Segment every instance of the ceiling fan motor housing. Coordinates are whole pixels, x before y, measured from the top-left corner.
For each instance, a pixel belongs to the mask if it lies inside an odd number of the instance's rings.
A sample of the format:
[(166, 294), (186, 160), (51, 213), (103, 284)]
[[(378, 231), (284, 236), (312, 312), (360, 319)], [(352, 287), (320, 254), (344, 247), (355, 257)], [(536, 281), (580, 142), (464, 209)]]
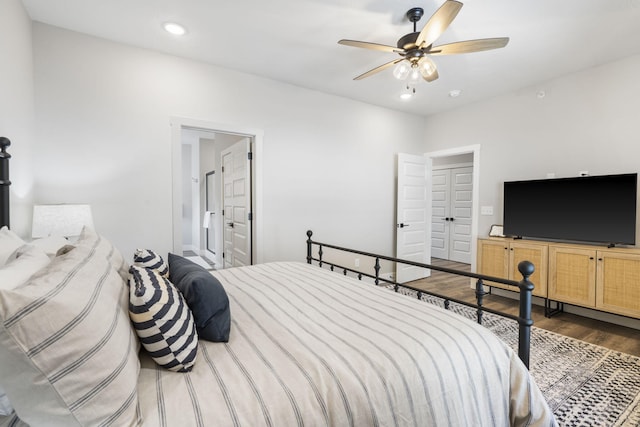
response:
[(417, 47), (415, 42), (419, 34), (419, 32), (414, 32), (405, 35), (398, 40), (397, 45), (398, 48), (408, 51)]

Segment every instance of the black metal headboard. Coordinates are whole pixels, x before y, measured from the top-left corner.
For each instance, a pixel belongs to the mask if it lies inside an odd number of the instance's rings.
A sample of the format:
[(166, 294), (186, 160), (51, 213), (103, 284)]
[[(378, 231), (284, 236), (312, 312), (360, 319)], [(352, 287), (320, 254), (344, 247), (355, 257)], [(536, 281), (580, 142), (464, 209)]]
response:
[(9, 178), (9, 160), (11, 156), (6, 150), (10, 145), (11, 143), (9, 139), (5, 137), (0, 137), (0, 227), (10, 225), (10, 188), (11, 182)]

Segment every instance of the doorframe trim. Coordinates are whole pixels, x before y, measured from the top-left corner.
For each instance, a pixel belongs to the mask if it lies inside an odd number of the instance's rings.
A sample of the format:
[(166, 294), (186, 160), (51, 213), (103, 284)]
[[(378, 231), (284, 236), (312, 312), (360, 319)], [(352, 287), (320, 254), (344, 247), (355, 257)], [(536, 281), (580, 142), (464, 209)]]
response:
[[(464, 146), (424, 153), (428, 160), (428, 169), (430, 173), (434, 169), (432, 164), (434, 158), (446, 157), (463, 154), (473, 154), (472, 198), (471, 250), (471, 271), (476, 271), (477, 257), (477, 243), (478, 233), (479, 211), (479, 187), (480, 165), (480, 156), (481, 144), (473, 144), (475, 145)], [(431, 220), (431, 212), (430, 217)]]
[(253, 128), (248, 126), (225, 124), (184, 117), (170, 116), (171, 131), (172, 183), (172, 219), (173, 235), (172, 246), (174, 252), (181, 253), (182, 241), (182, 190), (181, 186), (182, 168), (181, 134), (182, 128), (200, 129), (215, 132), (245, 136), (251, 138), (253, 143), (253, 164), (255, 175), (252, 179), (253, 194), (252, 231), (253, 240), (252, 245), (255, 263), (263, 263), (263, 234), (262, 230), (263, 190), (262, 185), (264, 132), (260, 129)]
[(473, 167), (473, 163), (471, 162), (467, 162), (469, 163), (464, 163), (450, 164), (444, 165), (432, 166), (432, 171), (439, 170), (452, 169), (468, 167)]

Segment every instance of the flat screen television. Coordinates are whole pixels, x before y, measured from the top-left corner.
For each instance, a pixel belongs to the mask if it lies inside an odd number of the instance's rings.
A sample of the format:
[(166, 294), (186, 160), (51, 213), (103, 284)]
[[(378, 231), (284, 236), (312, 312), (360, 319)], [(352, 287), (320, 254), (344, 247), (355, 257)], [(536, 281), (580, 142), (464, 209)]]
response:
[(621, 174), (613, 175), (504, 182), (504, 208), (503, 227), (505, 235), (526, 238), (613, 244), (635, 244), (636, 228), (637, 174)]

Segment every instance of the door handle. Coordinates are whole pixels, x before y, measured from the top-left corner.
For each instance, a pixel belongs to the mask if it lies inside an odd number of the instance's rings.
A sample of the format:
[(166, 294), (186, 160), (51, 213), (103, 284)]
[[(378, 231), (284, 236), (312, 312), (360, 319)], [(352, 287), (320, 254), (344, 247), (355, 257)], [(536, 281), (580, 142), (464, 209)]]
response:
[(397, 225), (398, 228), (402, 228), (407, 227), (410, 225), (408, 224), (401, 223)]
[(234, 228), (234, 223), (232, 222), (228, 222), (227, 225), (228, 226), (231, 228)]

